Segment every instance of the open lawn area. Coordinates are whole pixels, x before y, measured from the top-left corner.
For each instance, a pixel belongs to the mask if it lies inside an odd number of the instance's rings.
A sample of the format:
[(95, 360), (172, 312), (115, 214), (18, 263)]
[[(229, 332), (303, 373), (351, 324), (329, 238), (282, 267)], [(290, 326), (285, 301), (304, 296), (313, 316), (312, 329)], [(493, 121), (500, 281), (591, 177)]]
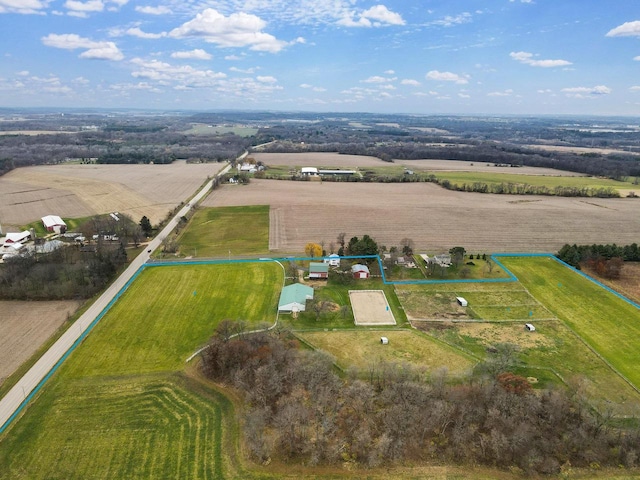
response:
[[(237, 255), (269, 253), (269, 206), (259, 205), (257, 206), (206, 208), (198, 209), (178, 239), (181, 256), (214, 257), (225, 257)], [(240, 186), (236, 188), (244, 188)]]
[[(305, 341), (317, 348), (325, 351), (336, 357), (338, 364), (345, 369), (351, 366), (355, 366), (364, 374), (375, 368), (382, 362), (410, 365), (415, 368), (429, 373), (439, 369), (445, 369), (453, 376), (462, 376), (470, 373), (475, 361), (472, 357), (466, 355), (460, 351), (413, 330), (387, 329), (373, 331), (367, 330), (328, 332), (312, 332), (298, 333)], [(390, 342), (386, 345), (382, 345), (380, 339), (381, 335), (387, 337)]]
[(274, 321), (278, 295), (283, 281), (283, 270), (275, 262), (246, 264), (161, 266), (146, 268), (78, 348), (70, 356), (23, 415), (0, 438), (0, 479), (103, 478), (221, 478), (225, 474), (243, 478), (234, 471), (237, 433), (231, 403), (209, 385), (190, 376), (184, 361), (213, 334), (217, 324), (223, 319), (244, 320), (250, 326)]

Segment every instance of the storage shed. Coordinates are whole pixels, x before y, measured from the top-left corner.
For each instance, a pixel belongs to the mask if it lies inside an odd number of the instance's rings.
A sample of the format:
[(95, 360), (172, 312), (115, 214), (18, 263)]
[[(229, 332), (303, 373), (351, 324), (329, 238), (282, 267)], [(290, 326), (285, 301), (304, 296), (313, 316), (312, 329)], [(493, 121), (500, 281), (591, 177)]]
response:
[(326, 256), (323, 261), (331, 266), (334, 266), (339, 267), (340, 265), (340, 257), (338, 254), (332, 253), (334, 254), (330, 254), (327, 258)]
[(387, 337), (383, 336), (380, 339), (382, 345), (385, 345), (389, 343), (389, 341)]
[(356, 264), (352, 266), (352, 273), (354, 278), (359, 279), (365, 279), (369, 278), (370, 274), (369, 268), (365, 265), (360, 264)]
[(531, 332), (536, 330), (534, 325), (530, 323), (526, 323), (525, 326), (525, 328), (526, 330)]
[(465, 298), (461, 297), (456, 297), (457, 302), (461, 305), (460, 306), (464, 307), (468, 306), (468, 302)]

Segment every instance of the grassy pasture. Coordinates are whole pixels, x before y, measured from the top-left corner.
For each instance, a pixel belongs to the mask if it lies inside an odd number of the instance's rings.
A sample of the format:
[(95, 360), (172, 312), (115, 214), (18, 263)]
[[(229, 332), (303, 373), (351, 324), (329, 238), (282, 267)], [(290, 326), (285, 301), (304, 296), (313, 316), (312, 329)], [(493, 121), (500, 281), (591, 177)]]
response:
[(230, 250), (232, 255), (269, 253), (269, 205), (260, 205), (258, 206), (206, 208), (197, 210), (187, 226), (178, 239), (181, 254), (187, 256), (210, 257), (227, 257)]
[[(335, 356), (339, 365), (344, 368), (354, 366), (363, 372), (382, 361), (400, 364), (405, 363), (417, 368), (432, 371), (444, 367), (452, 376), (461, 376), (469, 373), (475, 362), (471, 357), (464, 354), (459, 351), (417, 332), (410, 330), (388, 329), (390, 330), (367, 330), (328, 332), (309, 332), (297, 334), (310, 344)], [(389, 340), (389, 345), (381, 345), (380, 336), (386, 336)]]
[(19, 421), (4, 433), (0, 446), (0, 479), (30, 478), (222, 478), (224, 471), (237, 467), (229, 457), (235, 455), (235, 426), (230, 402), (210, 387), (184, 374), (186, 358), (209, 338), (218, 323), (225, 318), (244, 320), (253, 325), (273, 321), (283, 273), (279, 265), (272, 263), (152, 267), (145, 269), (80, 346), (73, 352)]
[(568, 268), (549, 258), (514, 257), (501, 259), (506, 267), (512, 271), (527, 290), (601, 355), (637, 387), (640, 388), (640, 371), (637, 367), (640, 348), (640, 310)]

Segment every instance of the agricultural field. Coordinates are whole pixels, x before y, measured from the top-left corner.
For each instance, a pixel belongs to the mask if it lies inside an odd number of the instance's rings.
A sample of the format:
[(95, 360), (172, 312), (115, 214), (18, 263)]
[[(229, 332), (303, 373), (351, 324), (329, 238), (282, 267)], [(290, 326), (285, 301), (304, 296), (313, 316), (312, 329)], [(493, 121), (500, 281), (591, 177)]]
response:
[(175, 266), (160, 266), (145, 269), (77, 350), (73, 352), (21, 419), (4, 433), (0, 445), (0, 479), (31, 478), (220, 478), (224, 472), (242, 478), (234, 469), (236, 465), (237, 432), (231, 403), (208, 383), (194, 375), (185, 360), (212, 335), (217, 324), (223, 319), (244, 320), (250, 326), (274, 321), (278, 295), (283, 279), (282, 269), (275, 263)]
[(248, 137), (254, 135), (258, 132), (258, 128), (236, 125), (213, 125), (197, 123), (193, 123), (191, 128), (181, 133), (188, 135), (217, 135), (232, 134), (244, 137)]
[(301, 253), (308, 242), (334, 242), (339, 232), (346, 232), (346, 238), (368, 234), (380, 245), (398, 246), (403, 237), (414, 239), (414, 253), (447, 251), (454, 246), (464, 246), (468, 252), (556, 252), (566, 243), (607, 243), (630, 244), (637, 240), (637, 225), (629, 220), (637, 215), (638, 201), (630, 198), (607, 199), (537, 196), (495, 195), (449, 191), (430, 183), (382, 184), (336, 182), (296, 182), (252, 179), (249, 185), (224, 185), (217, 189), (203, 202), (203, 206), (231, 206), (270, 205), (270, 250), (274, 253)]
[[(364, 374), (383, 362), (409, 365), (428, 374), (440, 370), (446, 370), (449, 375), (455, 377), (468, 376), (477, 360), (458, 350), (413, 330), (403, 330), (397, 329), (379, 330), (366, 330), (329, 332), (302, 332), (296, 334), (315, 348), (328, 352), (335, 357), (338, 364), (341, 368), (346, 369), (351, 366), (356, 367)], [(381, 345), (380, 336), (386, 336), (389, 340), (389, 344)]]
[(0, 384), (34, 353), (79, 308), (81, 302), (73, 301), (31, 302), (19, 301), (0, 301)]
[(188, 225), (178, 239), (181, 256), (208, 257), (227, 257), (231, 255), (242, 255), (268, 253), (269, 249), (269, 206), (242, 207), (198, 208)]
[(40, 219), (43, 215), (54, 214), (67, 218), (83, 217), (117, 211), (128, 214), (137, 222), (145, 214), (154, 225), (161, 221), (181, 202), (185, 201), (210, 177), (216, 174), (225, 164), (188, 164), (182, 160), (168, 165), (52, 165), (18, 168), (0, 177), (0, 195), (3, 199), (0, 209), (3, 227), (18, 227)]

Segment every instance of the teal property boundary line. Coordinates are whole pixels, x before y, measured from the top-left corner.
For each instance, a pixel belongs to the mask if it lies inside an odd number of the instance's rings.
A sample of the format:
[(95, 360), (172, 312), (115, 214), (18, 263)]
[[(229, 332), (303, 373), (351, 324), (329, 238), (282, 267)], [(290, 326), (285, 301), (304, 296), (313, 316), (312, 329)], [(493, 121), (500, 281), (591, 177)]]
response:
[[(0, 436), (19, 415), (33, 398), (68, 357), (82, 342), (85, 338), (131, 285), (146, 268), (155, 267), (189, 265), (238, 264), (242, 263), (284, 261), (319, 261), (329, 257), (265, 257), (256, 259), (202, 260), (190, 261), (184, 260), (168, 262), (154, 262), (146, 263), (139, 268), (101, 312), (89, 325), (72, 345), (24, 400), (16, 410), (0, 428)], [(509, 275), (509, 278), (493, 279), (439, 280), (423, 280), (391, 281), (386, 279), (380, 255), (354, 256), (344, 256), (340, 259), (359, 259), (366, 258), (377, 259), (380, 267), (383, 283), (388, 285), (401, 284), (467, 283), (493, 283), (514, 282), (519, 280), (499, 260), (499, 258), (510, 257), (547, 257), (552, 259), (575, 272), (621, 299), (639, 309), (640, 305), (617, 292), (549, 253), (500, 253), (489, 256)]]
[(146, 265), (142, 265), (117, 293), (114, 297), (96, 317), (82, 333), (64, 354), (22, 402), (19, 406), (0, 428), (0, 436), (16, 418), (33, 398), (42, 388), (49, 379), (57, 370), (67, 358), (81, 343), (84, 339), (115, 303), (139, 275)]

